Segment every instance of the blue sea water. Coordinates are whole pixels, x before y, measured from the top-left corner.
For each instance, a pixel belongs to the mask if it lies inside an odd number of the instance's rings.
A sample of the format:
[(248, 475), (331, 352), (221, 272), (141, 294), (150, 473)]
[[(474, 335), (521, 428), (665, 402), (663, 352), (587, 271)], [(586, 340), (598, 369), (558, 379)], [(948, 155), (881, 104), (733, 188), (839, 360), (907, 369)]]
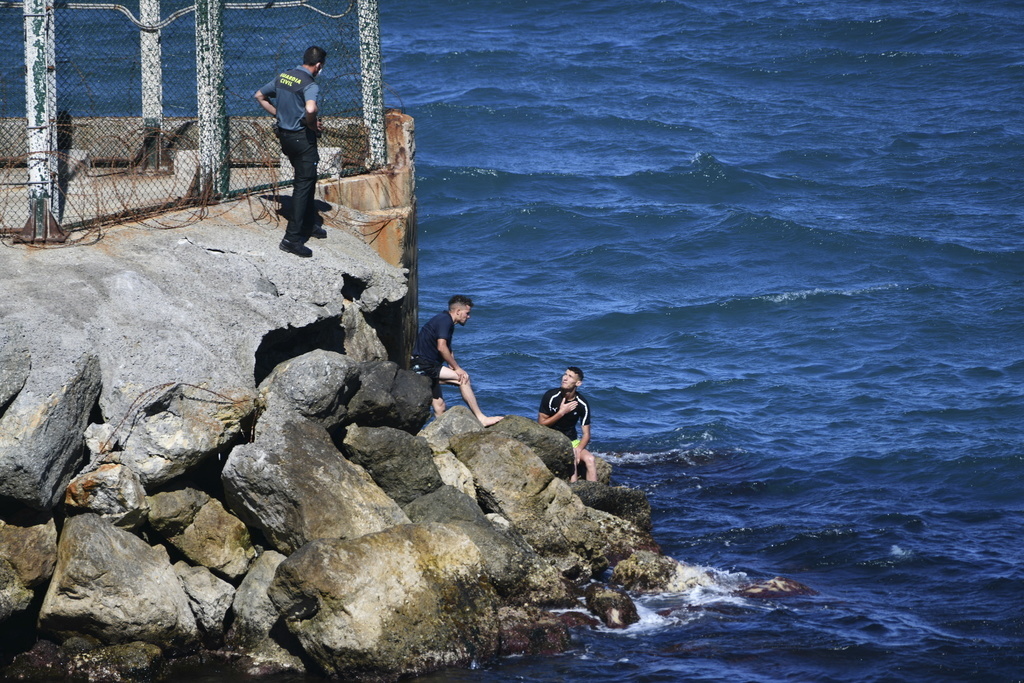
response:
[[(654, 509), (655, 537), (669, 556), (716, 571), (720, 587), (641, 600), (642, 622), (624, 631), (582, 630), (565, 656), (512, 658), (468, 672), (450, 671), (423, 678), (430, 681), (1024, 681), (1024, 86), (1024, 4), (1018, 1), (586, 0), (426, 0), (415, 3), (380, 3), (388, 101), (416, 118), (421, 319), (441, 310), (452, 293), (470, 294), (478, 304), (453, 345), (487, 413), (535, 416), (539, 398), (569, 364), (583, 366), (594, 413), (594, 449), (615, 465), (615, 482), (645, 490)], [(790, 576), (816, 590), (818, 595), (767, 600), (739, 599), (728, 590), (739, 581)]]

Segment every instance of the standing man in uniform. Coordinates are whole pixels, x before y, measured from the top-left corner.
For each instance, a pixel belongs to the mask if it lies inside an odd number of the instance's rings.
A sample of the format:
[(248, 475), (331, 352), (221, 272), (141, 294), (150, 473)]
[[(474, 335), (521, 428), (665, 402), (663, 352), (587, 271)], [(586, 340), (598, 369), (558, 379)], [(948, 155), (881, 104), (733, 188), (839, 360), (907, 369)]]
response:
[(283, 72), (255, 92), (255, 99), (267, 112), (276, 117), (276, 132), (282, 147), (294, 170), (291, 216), (288, 222), (285, 235), (279, 246), (281, 250), (303, 257), (312, 257), (312, 251), (305, 244), (309, 237), (326, 238), (326, 230), (316, 225), (315, 190), (319, 158), (317, 140), (323, 130), (318, 115), (319, 86), (315, 82), (315, 78), (322, 71), (327, 52), (318, 46), (312, 46), (305, 51), (302, 66)]
[(486, 427), (500, 421), (502, 417), (490, 417), (485, 415), (478, 406), (468, 373), (457, 363), (452, 351), (452, 340), (455, 323), (463, 327), (469, 318), (473, 302), (468, 296), (456, 295), (449, 300), (448, 310), (436, 315), (422, 327), (415, 342), (412, 359), (412, 371), (432, 379), (432, 403), (435, 419), (445, 413), (446, 407), (440, 384), (457, 385), (466, 404), (481, 424)]
[[(574, 471), (569, 482), (578, 481), (580, 463), (584, 463), (586, 471), (585, 476), (587, 481), (597, 481), (595, 458), (590, 451), (586, 448), (590, 441), (590, 432), (591, 414), (588, 401), (578, 390), (583, 381), (583, 370), (571, 365), (562, 376), (560, 387), (550, 390), (543, 395), (537, 420), (540, 424), (554, 429), (564, 434), (571, 440), (574, 453)], [(578, 435), (576, 427), (578, 422), (582, 428), (582, 438)]]

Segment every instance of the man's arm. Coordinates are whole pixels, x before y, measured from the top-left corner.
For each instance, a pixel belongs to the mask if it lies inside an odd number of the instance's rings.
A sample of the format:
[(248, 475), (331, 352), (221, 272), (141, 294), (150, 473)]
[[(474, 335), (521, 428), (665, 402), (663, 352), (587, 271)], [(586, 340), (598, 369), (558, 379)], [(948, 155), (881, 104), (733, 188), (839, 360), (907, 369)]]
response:
[(589, 424), (581, 426), (582, 435), (579, 444), (576, 448), (577, 451), (585, 449), (589, 443), (591, 434), (591, 428)]
[[(554, 414), (548, 414), (542, 411), (538, 412), (537, 422), (543, 426), (550, 426), (558, 421), (565, 415), (576, 409), (577, 405), (577, 400), (568, 401), (563, 397), (560, 406)], [(589, 430), (589, 426), (586, 428)]]
[(266, 95), (263, 94), (262, 90), (257, 90), (254, 96), (255, 98), (262, 108), (272, 115), (276, 116), (276, 108)]
[(443, 361), (447, 363), (458, 376), (461, 384), (468, 380), (468, 374), (460, 367), (455, 359), (446, 339), (440, 338), (437, 341), (437, 349)]
[(317, 117), (318, 111), (318, 106), (316, 100), (308, 99), (305, 104), (305, 115), (307, 127), (315, 131), (319, 134), (322, 130), (322, 124)]

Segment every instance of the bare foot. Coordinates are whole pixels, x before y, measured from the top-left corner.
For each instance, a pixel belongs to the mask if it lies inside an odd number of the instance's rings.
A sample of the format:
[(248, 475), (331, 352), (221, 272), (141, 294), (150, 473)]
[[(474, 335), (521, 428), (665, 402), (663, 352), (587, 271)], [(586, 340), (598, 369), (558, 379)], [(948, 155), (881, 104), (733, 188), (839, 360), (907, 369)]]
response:
[(479, 416), (478, 419), (484, 427), (488, 427), (502, 420), (504, 416), (491, 417), (485, 416)]

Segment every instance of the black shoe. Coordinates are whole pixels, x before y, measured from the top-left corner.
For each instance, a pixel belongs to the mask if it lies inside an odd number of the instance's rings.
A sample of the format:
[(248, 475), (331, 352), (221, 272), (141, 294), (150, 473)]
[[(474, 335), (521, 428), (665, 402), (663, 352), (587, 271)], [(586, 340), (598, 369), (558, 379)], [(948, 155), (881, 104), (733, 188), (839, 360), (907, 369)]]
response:
[(327, 231), (323, 228), (318, 226), (314, 228), (310, 234), (311, 237), (319, 239), (323, 239), (327, 238)]
[(298, 256), (306, 258), (311, 257), (313, 253), (311, 249), (302, 244), (288, 241), (289, 240), (282, 240), (279, 245), (280, 249)]

